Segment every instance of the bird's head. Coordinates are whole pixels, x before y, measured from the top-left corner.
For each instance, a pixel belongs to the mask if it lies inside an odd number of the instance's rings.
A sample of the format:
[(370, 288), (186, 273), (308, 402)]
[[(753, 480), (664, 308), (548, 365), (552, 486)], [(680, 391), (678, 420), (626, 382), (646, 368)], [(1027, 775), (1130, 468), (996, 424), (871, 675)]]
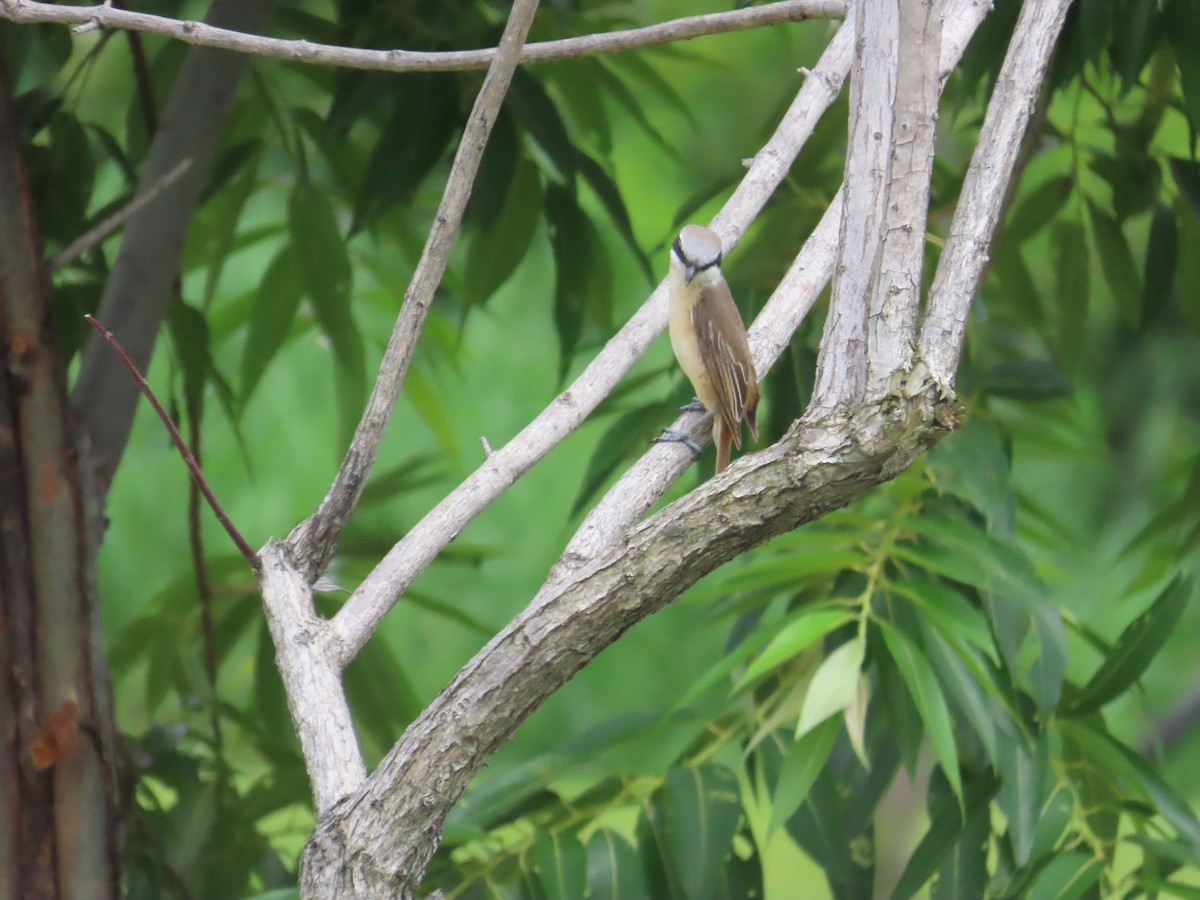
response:
[(671, 262), (682, 270), (686, 284), (690, 284), (695, 278), (700, 277), (703, 282), (712, 281), (721, 277), (720, 266), (722, 255), (721, 239), (712, 230), (699, 225), (691, 224), (684, 227), (671, 247)]

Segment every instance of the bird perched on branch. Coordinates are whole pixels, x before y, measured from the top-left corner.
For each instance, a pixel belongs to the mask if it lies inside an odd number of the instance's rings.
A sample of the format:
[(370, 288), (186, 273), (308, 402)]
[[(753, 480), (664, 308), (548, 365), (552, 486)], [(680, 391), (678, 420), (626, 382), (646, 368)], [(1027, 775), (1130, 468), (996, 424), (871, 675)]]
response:
[[(729, 465), (731, 444), (741, 448), (742, 421), (746, 421), (753, 437), (757, 440), (756, 410), (760, 397), (755, 368), (750, 352), (745, 327), (721, 270), (722, 248), (720, 238), (708, 228), (692, 224), (684, 227), (671, 248), (669, 279), (669, 333), (676, 358), (695, 390), (699, 404), (713, 416), (713, 440), (717, 450), (716, 473), (720, 473)], [(678, 433), (667, 431), (661, 439), (680, 440), (698, 447)], [(685, 408), (700, 408), (694, 403)]]

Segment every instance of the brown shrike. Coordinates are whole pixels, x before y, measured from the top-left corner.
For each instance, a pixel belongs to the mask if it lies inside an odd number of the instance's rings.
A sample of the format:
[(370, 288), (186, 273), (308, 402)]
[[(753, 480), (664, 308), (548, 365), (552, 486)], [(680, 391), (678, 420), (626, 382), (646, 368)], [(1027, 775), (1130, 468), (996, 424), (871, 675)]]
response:
[[(669, 333), (676, 358), (693, 386), (700, 404), (713, 416), (713, 438), (717, 453), (715, 473), (720, 473), (729, 465), (731, 444), (741, 447), (742, 421), (746, 421), (753, 437), (757, 440), (756, 410), (760, 397), (755, 368), (750, 352), (745, 327), (721, 270), (722, 248), (720, 238), (708, 228), (693, 224), (684, 227), (671, 248), (669, 279)], [(678, 435), (668, 432), (664, 437), (678, 439)]]

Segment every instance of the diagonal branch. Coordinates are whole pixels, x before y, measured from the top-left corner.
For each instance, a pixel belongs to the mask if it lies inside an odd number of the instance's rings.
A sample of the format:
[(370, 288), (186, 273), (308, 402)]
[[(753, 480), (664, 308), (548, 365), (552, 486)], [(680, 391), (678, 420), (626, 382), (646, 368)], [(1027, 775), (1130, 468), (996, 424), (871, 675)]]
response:
[[(569, 388), (507, 444), (489, 455), (483, 464), (411, 529), (359, 586), (330, 624), (342, 646), (343, 664), (351, 660), (407, 587), (468, 522), (583, 422), (666, 327), (666, 287), (662, 284), (592, 361)], [(843, 26), (814, 68), (772, 137), (754, 159), (747, 174), (715, 220), (728, 245), (735, 244), (781, 182), (822, 113), (835, 98), (849, 64), (851, 32)]]
[(296, 527), (288, 539), (289, 547), (311, 582), (321, 574), (332, 557), (339, 534), (361, 494), (404, 381), (415, 348), (459, 230), (487, 141), (520, 58), (521, 49), (537, 8), (537, 0), (519, 0), (514, 5), (500, 42), (499, 49), (469, 116), (434, 222), (406, 293), (368, 402), (339, 472), (316, 513)]
[(918, 352), (938, 385), (952, 386), (962, 346), (969, 307), (982, 273), (1010, 179), (1037, 96), (1071, 0), (1027, 0), (1022, 6), (1015, 31), (988, 105), (979, 140), (968, 169), (952, 224), (933, 282), (921, 326)]
[[(305, 63), (390, 72), (483, 70), (490, 65), (498, 52), (496, 48), (464, 51), (428, 52), (397, 50), (370, 50), (264, 37), (192, 21), (185, 21), (121, 9), (107, 4), (100, 6), (65, 6), (28, 0), (0, 0), (0, 17), (19, 23), (47, 22), (82, 25), (85, 29), (110, 28), (157, 34), (192, 44)], [(754, 7), (677, 19), (645, 27), (530, 44), (523, 50), (520, 62), (529, 64), (632, 50), (720, 33), (815, 19), (835, 19), (844, 16), (845, 0), (783, 0)]]

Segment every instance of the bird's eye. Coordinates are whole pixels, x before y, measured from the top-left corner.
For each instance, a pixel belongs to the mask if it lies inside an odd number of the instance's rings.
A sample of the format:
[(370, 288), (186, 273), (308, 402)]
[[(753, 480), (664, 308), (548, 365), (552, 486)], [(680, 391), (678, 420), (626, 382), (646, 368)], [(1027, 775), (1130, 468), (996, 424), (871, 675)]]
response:
[(673, 243), (672, 249), (676, 255), (680, 260), (686, 260), (687, 258), (683, 252), (680, 239), (677, 237)]

